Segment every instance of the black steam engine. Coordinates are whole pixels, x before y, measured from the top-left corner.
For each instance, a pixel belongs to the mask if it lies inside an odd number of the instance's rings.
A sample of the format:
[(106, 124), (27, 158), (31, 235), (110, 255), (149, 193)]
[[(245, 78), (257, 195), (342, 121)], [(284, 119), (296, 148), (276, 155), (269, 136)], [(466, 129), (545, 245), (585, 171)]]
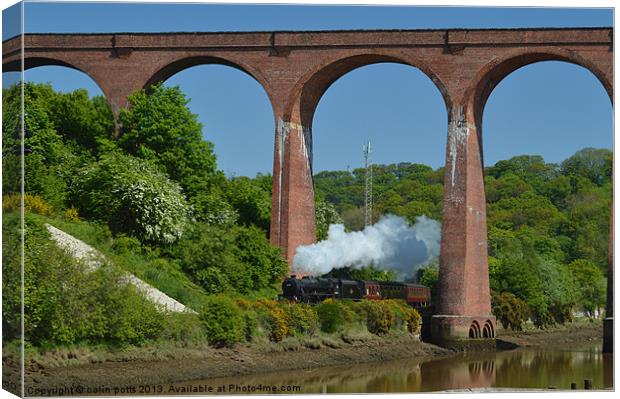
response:
[(402, 299), (412, 306), (419, 308), (430, 306), (430, 289), (425, 286), (411, 283), (353, 280), (330, 278), (314, 278), (306, 276), (299, 280), (292, 276), (283, 281), (282, 286), (283, 292), (282, 297), (292, 301), (310, 303), (318, 303), (328, 298), (339, 299), (359, 300), (366, 299), (372, 300), (391, 299)]

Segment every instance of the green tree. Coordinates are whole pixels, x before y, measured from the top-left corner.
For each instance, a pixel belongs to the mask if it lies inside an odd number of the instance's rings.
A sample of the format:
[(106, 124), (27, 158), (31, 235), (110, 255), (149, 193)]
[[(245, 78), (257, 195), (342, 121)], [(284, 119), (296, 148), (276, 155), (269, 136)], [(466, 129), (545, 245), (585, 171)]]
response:
[(189, 101), (178, 87), (167, 87), (160, 84), (152, 87), (148, 93), (142, 89), (128, 97), (129, 106), (121, 110), (119, 118), (122, 127), (119, 145), (130, 154), (149, 160), (163, 167), (170, 178), (179, 182), (188, 196), (192, 197), (203, 191), (209, 191), (211, 181), (216, 173), (216, 158), (213, 152), (213, 144), (202, 139), (202, 127), (196, 115), (192, 113), (187, 106)]
[(228, 201), (239, 215), (239, 222), (246, 226), (256, 225), (265, 231), (269, 231), (271, 212), (271, 198), (270, 191), (265, 190), (256, 180), (245, 177), (238, 177), (230, 180), (226, 192), (226, 197)]
[(564, 161), (561, 166), (563, 173), (569, 176), (579, 176), (587, 178), (596, 185), (601, 185), (611, 181), (613, 155), (611, 151), (607, 149), (586, 148), (577, 152), (572, 156)]
[(252, 290), (258, 290), (273, 286), (280, 283), (281, 278), (288, 272), (288, 265), (282, 256), (280, 249), (271, 246), (263, 231), (253, 226), (237, 228), (235, 232), (236, 256), (245, 266), (247, 273), (252, 281)]
[(489, 206), (488, 211), (489, 224), (494, 225), (502, 224), (504, 226), (516, 230), (523, 226), (527, 226), (541, 234), (554, 234), (560, 226), (565, 220), (565, 216), (545, 197), (529, 191), (515, 197), (506, 197)]
[(492, 290), (491, 297), (492, 309), (493, 313), (501, 323), (504, 328), (505, 329), (509, 328), (514, 331), (521, 331), (525, 322), (527, 321), (530, 316), (530, 311), (528, 305), (523, 301), (511, 293), (505, 292), (499, 294), (493, 291)]
[(550, 324), (557, 323), (563, 323), (567, 321), (572, 321), (572, 311), (577, 299), (577, 286), (573, 277), (568, 268), (564, 265), (552, 259), (546, 258), (541, 258), (539, 265), (539, 279), (545, 283), (542, 286), (545, 297), (548, 305), (546, 314), (544, 316), (540, 315), (539, 317), (546, 317), (552, 320)]
[(101, 144), (105, 143), (111, 145), (115, 127), (112, 112), (106, 99), (100, 95), (90, 99), (86, 90), (80, 89), (69, 93), (55, 93), (50, 96), (49, 111), (50, 118), (57, 132), (61, 134), (66, 141), (74, 142), (76, 146), (96, 154)]
[(358, 269), (349, 267), (333, 269), (323, 277), (328, 277), (348, 279), (363, 280), (386, 281), (395, 281), (397, 277), (396, 272), (390, 269), (381, 269), (376, 266), (370, 265)]
[(590, 318), (594, 317), (595, 311), (601, 308), (605, 305), (606, 297), (606, 280), (602, 272), (593, 262), (587, 260), (579, 259), (574, 261), (569, 265), (569, 269), (573, 277), (577, 282), (578, 294), (578, 302), (580, 306)]
[[(65, 94), (54, 92), (49, 84), (37, 84), (28, 82), (23, 84), (24, 96), (25, 122), (24, 126), (25, 136), (24, 144), (25, 160), (25, 188), (27, 192), (40, 195), (57, 208), (62, 208), (66, 205), (67, 193), (78, 168), (92, 160), (92, 155), (98, 151), (97, 145), (105, 141), (110, 142), (113, 125), (112, 114), (103, 96), (89, 99), (86, 91), (80, 90)], [(19, 158), (21, 139), (21, 127), (19, 123), (21, 111), (21, 85), (15, 85), (3, 90), (3, 116), (6, 121), (3, 125), (3, 161), (7, 167), (4, 182), (6, 186), (5, 191), (19, 191), (19, 170), (15, 170), (19, 165)]]
[(156, 244), (171, 244), (180, 238), (188, 226), (190, 219), (191, 211), (177, 183), (173, 182), (147, 161), (114, 152), (102, 156), (100, 160), (81, 169), (76, 177), (73, 201), (79, 209), (80, 213), (87, 217), (106, 221), (114, 232), (135, 235), (144, 241)]
[(356, 207), (354, 208), (348, 208), (342, 212), (342, 218), (346, 229), (350, 231), (361, 231), (365, 226), (365, 216), (363, 208)]
[(315, 200), (315, 211), (316, 233), (316, 237), (318, 241), (327, 239), (329, 226), (332, 224), (342, 224), (343, 220), (338, 213), (335, 207), (330, 203), (325, 201), (318, 196)]
[(485, 192), (488, 203), (494, 203), (504, 198), (517, 197), (529, 191), (533, 191), (532, 187), (520, 177), (511, 172), (499, 176), (499, 178), (493, 178), (492, 176), (485, 178)]
[(420, 268), (416, 271), (416, 279), (418, 283), (426, 286), (430, 288), (431, 294), (431, 300), (434, 304), (437, 301), (438, 297), (439, 267), (438, 263), (434, 263)]
[(241, 226), (225, 227), (203, 224), (196, 224), (192, 230), (177, 244), (170, 255), (179, 259), (183, 270), (191, 276), (195, 282), (211, 293), (218, 293), (235, 291), (245, 293), (266, 288), (272, 288), (280, 279), (288, 269), (287, 264), (283, 259), (278, 248), (271, 247), (263, 232), (255, 227), (246, 228)]
[(607, 266), (611, 202), (611, 183), (599, 187), (578, 188), (576, 192), (566, 199), (566, 210), (569, 220), (563, 232), (572, 239), (570, 250), (570, 259), (585, 259), (593, 262), (603, 271)]

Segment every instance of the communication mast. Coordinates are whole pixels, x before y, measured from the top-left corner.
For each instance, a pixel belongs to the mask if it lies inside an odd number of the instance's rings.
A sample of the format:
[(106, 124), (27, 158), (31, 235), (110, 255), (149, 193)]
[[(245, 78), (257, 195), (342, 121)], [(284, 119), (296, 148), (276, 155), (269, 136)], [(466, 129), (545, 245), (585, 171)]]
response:
[(368, 226), (372, 224), (372, 204), (373, 200), (372, 195), (372, 166), (370, 158), (371, 156), (371, 144), (369, 140), (368, 144), (363, 146), (363, 151), (365, 163), (365, 226)]

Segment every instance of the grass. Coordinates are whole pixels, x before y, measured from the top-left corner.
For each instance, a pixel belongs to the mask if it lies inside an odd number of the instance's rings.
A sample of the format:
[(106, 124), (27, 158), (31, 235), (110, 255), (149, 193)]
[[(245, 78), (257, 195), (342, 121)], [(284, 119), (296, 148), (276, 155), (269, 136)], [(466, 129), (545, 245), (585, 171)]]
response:
[[(159, 361), (171, 359), (202, 359), (214, 350), (207, 342), (185, 342), (157, 340), (143, 346), (116, 347), (104, 344), (97, 345), (89, 344), (79, 344), (55, 347), (51, 349), (44, 349), (27, 346), (24, 354), (27, 365), (33, 363), (45, 368), (68, 367), (107, 362), (148, 361)], [(3, 357), (16, 359), (17, 362), (20, 357), (20, 350), (17, 343), (11, 343), (9, 347), (3, 349)]]
[(194, 283), (182, 272), (177, 264), (164, 258), (159, 258), (144, 251), (137, 252), (128, 250), (118, 253), (113, 247), (114, 241), (106, 226), (97, 223), (81, 221), (75, 222), (69, 222), (59, 217), (55, 218), (32, 214), (36, 218), (57, 228), (79, 239), (101, 252), (113, 263), (134, 275), (190, 308), (198, 311), (202, 306), (208, 295), (204, 290)]
[[(36, 218), (57, 228), (77, 238), (101, 252), (112, 262), (127, 271), (132, 273), (141, 279), (178, 301), (192, 309), (199, 311), (209, 294), (191, 280), (181, 269), (175, 261), (160, 257), (146, 249), (126, 249), (119, 251), (114, 248), (115, 241), (106, 225), (90, 221), (69, 222), (61, 216), (51, 217), (38, 214), (31, 214)], [(236, 299), (254, 300), (263, 298), (276, 299), (278, 294), (278, 288), (274, 286), (246, 294), (232, 293), (230, 296)]]

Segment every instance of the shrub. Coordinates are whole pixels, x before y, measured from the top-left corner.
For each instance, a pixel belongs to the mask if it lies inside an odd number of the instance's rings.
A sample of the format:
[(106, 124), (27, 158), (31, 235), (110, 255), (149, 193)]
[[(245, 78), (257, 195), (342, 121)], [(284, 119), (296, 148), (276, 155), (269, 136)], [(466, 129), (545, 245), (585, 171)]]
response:
[(240, 292), (248, 292), (252, 282), (243, 264), (236, 256), (236, 246), (234, 240), (234, 230), (202, 224), (197, 224), (178, 244), (175, 256), (179, 258), (181, 266), (193, 279), (197, 284), (201, 286), (209, 293), (220, 293), (229, 288), (233, 288)]
[(79, 214), (77, 209), (73, 207), (69, 207), (65, 212), (65, 220), (69, 222), (79, 222)]
[(416, 334), (420, 332), (420, 328), (422, 320), (421, 316), (417, 310), (413, 308), (409, 308), (405, 316), (405, 320), (407, 325), (407, 330), (412, 334)]
[(209, 293), (222, 293), (232, 289), (240, 293), (246, 294), (266, 288), (271, 288), (287, 270), (287, 266), (280, 254), (280, 250), (271, 246), (264, 233), (255, 227), (232, 227), (213, 226), (200, 223), (195, 226), (177, 245), (172, 256), (178, 258), (183, 269), (200, 285)]
[[(350, 300), (343, 300), (338, 302), (342, 305), (342, 313), (346, 323), (351, 324), (360, 323), (364, 324), (366, 320), (366, 313), (361, 302), (358, 302)], [(323, 303), (328, 302), (327, 300)]]
[[(26, 194), (23, 196), (24, 202), (24, 211), (49, 216), (53, 213), (53, 207), (46, 202), (43, 198), (38, 195)], [(8, 212), (20, 210), (22, 205), (21, 202), (22, 197), (21, 194), (9, 194), (3, 196), (2, 208), (3, 212)]]
[(214, 267), (210, 267), (205, 269), (199, 270), (196, 272), (194, 277), (196, 282), (208, 293), (215, 294), (230, 292), (232, 289), (225, 274), (218, 268)]
[(491, 298), (492, 304), (492, 309), (493, 313), (501, 323), (504, 328), (509, 328), (514, 331), (521, 331), (523, 323), (530, 317), (531, 313), (528, 304), (511, 293), (505, 292), (500, 293), (492, 292)]
[(406, 323), (405, 318), (406, 312), (405, 303), (401, 301), (392, 299), (385, 300), (381, 300), (381, 305), (390, 310), (394, 315), (394, 319), (390, 326), (391, 329), (404, 328), (406, 327)]
[(289, 332), (286, 320), (286, 316), (283, 310), (278, 307), (274, 307), (270, 312), (270, 316), (269, 320), (270, 326), (270, 339), (275, 342), (279, 342), (283, 340), (289, 333)]
[(383, 305), (391, 309), (396, 317), (391, 327), (403, 327), (412, 334), (415, 334), (419, 332), (421, 317), (417, 310), (410, 306), (402, 300), (391, 299), (382, 301)]
[[(43, 225), (27, 214), (25, 219), (24, 298), (24, 333), (26, 341), (33, 345), (44, 346), (63, 344), (110, 342), (117, 345), (138, 344), (157, 337), (162, 332), (162, 316), (158, 308), (132, 286), (124, 283), (125, 277), (113, 266), (106, 264), (91, 272), (87, 267), (56, 246), (49, 238), (49, 234)], [(20, 226), (19, 215), (13, 214), (3, 220), (3, 252), (8, 255), (3, 261), (3, 318), (3, 328), (8, 339), (15, 339), (19, 337), (20, 278), (15, 278), (20, 272), (19, 246)]]
[[(122, 284), (124, 277), (108, 280), (106, 280), (121, 283), (121, 288), (118, 293), (124, 298), (124, 305), (116, 309), (112, 308), (105, 311), (110, 313), (107, 318), (110, 325), (110, 337), (113, 342), (137, 344), (142, 344), (149, 340), (157, 338), (163, 330), (163, 322), (162, 313), (159, 308), (143, 295), (137, 292), (137, 289), (132, 285), (126, 284)], [(104, 279), (109, 279), (104, 274)]]
[(235, 302), (239, 308), (243, 310), (244, 311), (253, 309), (255, 305), (255, 303), (245, 299), (236, 299)]
[(406, 327), (407, 331), (414, 335), (420, 331), (421, 320), (421, 316), (417, 310), (401, 300), (390, 300), (394, 307), (398, 309), (398, 316), (400, 319), (400, 323)]
[(287, 330), (290, 335), (296, 334), (307, 334), (311, 335), (314, 334), (318, 327), (319, 323), (317, 312), (312, 306), (302, 303), (289, 303), (281, 305), (282, 310), (283, 309), (285, 321), (287, 325)]
[(345, 307), (337, 302), (327, 300), (322, 303), (317, 305), (316, 309), (320, 323), (321, 331), (328, 333), (333, 333), (341, 329), (345, 324), (345, 319), (343, 314), (345, 310)]
[[(279, 321), (276, 321), (272, 312), (274, 309), (278, 309), (276, 301), (264, 299), (253, 301), (242, 299), (237, 299), (236, 302), (239, 307), (244, 313), (246, 324), (246, 340), (250, 332), (252, 338), (260, 335), (264, 335), (275, 341), (278, 336), (281, 340), (287, 334), (285, 330), (283, 334), (273, 334), (273, 331), (278, 329), (278, 327), (282, 328)], [(279, 319), (283, 322), (283, 315), (280, 315)], [(284, 322), (283, 326), (286, 329), (286, 323)]]
[(245, 323), (240, 309), (232, 299), (222, 296), (212, 296), (207, 299), (200, 313), (200, 317), (205, 327), (207, 338), (210, 344), (221, 345), (229, 345), (243, 340), (245, 336)]
[(114, 240), (112, 244), (112, 248), (118, 253), (122, 254), (127, 253), (140, 253), (142, 249), (142, 246), (139, 240), (135, 237), (127, 236), (123, 234), (119, 234)]
[(251, 279), (251, 289), (256, 291), (271, 286), (276, 283), (280, 284), (280, 278), (288, 273), (288, 265), (282, 256), (280, 248), (272, 247), (264, 231), (252, 226), (249, 227), (239, 227), (234, 230), (235, 242), (235, 253), (236, 257), (244, 266), (245, 272)]
[(21, 210), (21, 198), (22, 198), (20, 194), (9, 194), (3, 195), (2, 204), (2, 209), (3, 213)]
[(198, 315), (190, 313), (172, 313), (172, 312), (165, 315), (163, 319), (163, 331), (160, 337), (166, 340), (172, 340), (183, 343), (194, 342), (203, 342), (207, 341), (206, 335), (201, 321)]
[(178, 184), (170, 180), (154, 166), (144, 160), (113, 152), (102, 156), (100, 160), (80, 169), (75, 178), (74, 202), (84, 214), (88, 217), (107, 221), (113, 231), (134, 235), (144, 241), (159, 244), (170, 244), (179, 239), (187, 228), (190, 218), (190, 208), (187, 204)]
[(395, 313), (388, 303), (384, 301), (363, 301), (363, 307), (366, 309), (367, 319), (366, 319), (368, 331), (374, 334), (378, 335), (387, 333), (395, 321)]
[(256, 312), (252, 310), (244, 310), (243, 314), (244, 324), (244, 332), (246, 341), (252, 341), (252, 339), (256, 334), (258, 327), (258, 316)]

